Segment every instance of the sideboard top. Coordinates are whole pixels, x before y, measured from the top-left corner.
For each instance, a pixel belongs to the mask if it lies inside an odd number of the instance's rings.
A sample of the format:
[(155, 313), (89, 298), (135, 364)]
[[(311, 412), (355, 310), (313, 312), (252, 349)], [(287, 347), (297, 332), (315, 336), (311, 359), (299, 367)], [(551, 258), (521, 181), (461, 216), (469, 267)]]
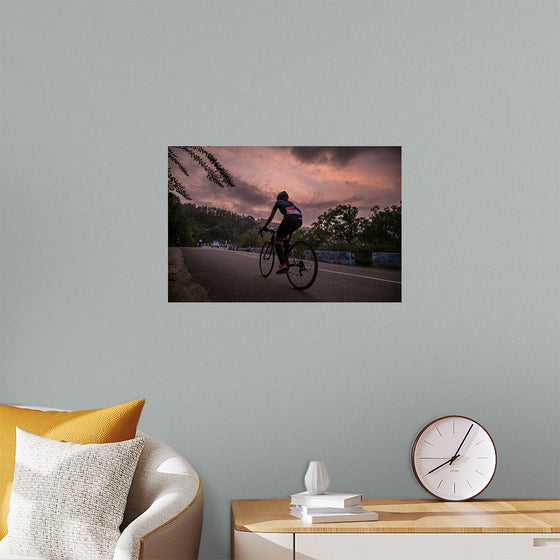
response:
[(457, 502), (444, 502), (436, 500), (412, 500), (370, 499), (364, 500), (363, 507), (379, 514), (378, 521), (366, 522), (309, 524), (289, 515), (289, 499), (272, 499), (268, 500), (232, 500), (232, 519), (235, 530), (240, 531), (266, 533), (425, 533), (556, 533), (560, 532), (560, 500), (492, 500)]

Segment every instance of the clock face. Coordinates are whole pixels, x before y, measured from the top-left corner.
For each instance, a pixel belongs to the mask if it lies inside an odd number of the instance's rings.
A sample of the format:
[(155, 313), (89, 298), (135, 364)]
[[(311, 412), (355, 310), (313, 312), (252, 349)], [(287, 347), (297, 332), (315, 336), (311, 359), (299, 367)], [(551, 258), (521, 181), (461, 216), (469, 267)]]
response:
[(481, 493), (488, 485), (494, 476), (497, 460), (495, 446), (488, 432), (474, 420), (460, 416), (446, 416), (432, 422), (422, 429), (415, 441), (412, 452), (412, 464), (415, 475), (422, 486), (433, 495), (444, 500), (455, 501), (467, 500)]

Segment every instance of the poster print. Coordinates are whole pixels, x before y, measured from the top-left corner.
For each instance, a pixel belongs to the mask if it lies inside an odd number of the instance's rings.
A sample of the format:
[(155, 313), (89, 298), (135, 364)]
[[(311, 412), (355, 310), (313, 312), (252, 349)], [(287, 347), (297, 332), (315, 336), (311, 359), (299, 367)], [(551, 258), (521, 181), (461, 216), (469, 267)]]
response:
[(231, 146), (227, 147), (168, 146), (168, 302), (401, 302), (401, 225), (402, 207), (401, 184), (401, 147), (332, 146), (278, 147)]

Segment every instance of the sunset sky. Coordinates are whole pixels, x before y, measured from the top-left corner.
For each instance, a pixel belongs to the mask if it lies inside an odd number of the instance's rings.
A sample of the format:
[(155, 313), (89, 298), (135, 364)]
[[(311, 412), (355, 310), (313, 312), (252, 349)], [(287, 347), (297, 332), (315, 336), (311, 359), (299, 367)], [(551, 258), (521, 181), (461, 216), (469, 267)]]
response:
[[(378, 205), (382, 208), (401, 202), (401, 147), (206, 147), (232, 175), (236, 186), (232, 188), (221, 188), (209, 182), (204, 172), (187, 153), (178, 150), (174, 151), (189, 172), (189, 177), (183, 177), (179, 170), (175, 172), (186, 188), (195, 204), (213, 206), (230, 210), (236, 213), (261, 218), (268, 216), (279, 192), (286, 189), (291, 199), (303, 212), (304, 225), (309, 226), (321, 213), (340, 204), (350, 204), (359, 208), (359, 216), (368, 216), (372, 206)], [(274, 221), (281, 219), (278, 212)]]

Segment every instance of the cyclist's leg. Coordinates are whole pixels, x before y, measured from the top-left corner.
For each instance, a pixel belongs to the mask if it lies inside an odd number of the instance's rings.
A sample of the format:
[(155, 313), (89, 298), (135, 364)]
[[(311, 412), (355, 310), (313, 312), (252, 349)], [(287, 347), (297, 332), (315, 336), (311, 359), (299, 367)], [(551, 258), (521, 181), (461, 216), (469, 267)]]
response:
[(288, 231), (287, 235), (285, 237), (283, 244), (285, 258), (287, 258), (289, 248), (292, 234), (298, 229), (302, 226), (302, 221), (301, 217), (297, 216), (290, 216), (289, 222), (287, 227)]
[(286, 245), (288, 241), (288, 237), (291, 232), (289, 220), (284, 218), (277, 230), (275, 237), (275, 247), (279, 260), (281, 266), (285, 264), (285, 258), (287, 253), (287, 249)]
[(279, 254), (280, 265), (277, 272), (287, 272), (288, 267), (286, 262), (290, 245), (291, 236), (293, 232), (300, 228), (302, 224), (302, 219), (295, 216), (289, 216), (284, 218), (277, 231), (276, 238), (277, 242), (276, 249), (278, 256)]
[(280, 265), (285, 264), (285, 255), (286, 253), (284, 249), (283, 242), (284, 240), (277, 237), (276, 235), (275, 240), (275, 244), (274, 244), (276, 252), (277, 255), (280, 263)]
[[(287, 216), (283, 221), (278, 229), (277, 236), (278, 241), (283, 241), (284, 262), (287, 255), (290, 243), (292, 233), (298, 229), (302, 226), (302, 221), (300, 217), (294, 216)], [(282, 233), (278, 236), (278, 232)]]

